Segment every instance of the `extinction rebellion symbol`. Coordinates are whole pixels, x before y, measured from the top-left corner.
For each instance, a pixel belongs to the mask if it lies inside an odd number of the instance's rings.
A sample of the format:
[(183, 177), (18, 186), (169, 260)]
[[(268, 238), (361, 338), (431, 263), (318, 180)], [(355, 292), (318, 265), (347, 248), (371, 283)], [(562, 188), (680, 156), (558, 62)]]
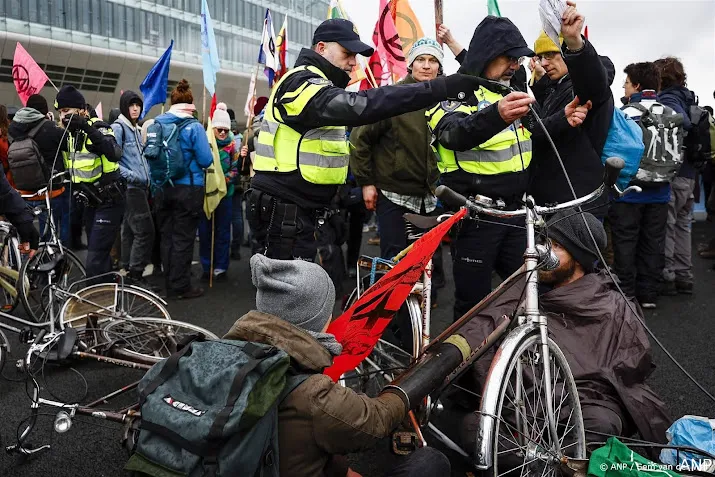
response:
[(14, 65), (12, 71), (12, 76), (16, 89), (19, 94), (29, 96), (37, 93), (37, 88), (30, 85), (30, 79), (28, 70), (24, 66), (20, 65)]

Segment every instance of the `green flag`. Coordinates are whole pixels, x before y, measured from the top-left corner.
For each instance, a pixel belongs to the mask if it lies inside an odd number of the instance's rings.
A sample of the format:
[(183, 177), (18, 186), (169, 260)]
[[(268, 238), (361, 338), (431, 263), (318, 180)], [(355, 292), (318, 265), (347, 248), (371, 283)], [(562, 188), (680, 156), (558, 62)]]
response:
[(488, 15), (492, 15), (494, 16), (501, 17), (501, 15), (497, 0), (487, 0), (488, 11)]

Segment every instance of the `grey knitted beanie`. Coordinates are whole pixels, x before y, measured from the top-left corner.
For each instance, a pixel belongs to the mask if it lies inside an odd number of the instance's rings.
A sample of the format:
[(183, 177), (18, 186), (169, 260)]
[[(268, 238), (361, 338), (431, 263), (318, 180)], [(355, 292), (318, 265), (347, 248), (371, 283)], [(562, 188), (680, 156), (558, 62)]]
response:
[(302, 260), (275, 260), (260, 254), (254, 254), (250, 261), (253, 284), (257, 287), (256, 306), (258, 311), (276, 316), (309, 332), (320, 333), (331, 317), (335, 300), (335, 290), (332, 281), (326, 272), (320, 265)]
[(595, 264), (599, 257), (592, 239), (584, 222), (585, 218), (600, 250), (605, 250), (607, 243), (607, 235), (601, 222), (593, 215), (589, 213), (583, 213), (583, 217), (574, 208), (554, 214), (547, 224), (548, 236), (562, 245), (587, 272), (592, 272)]

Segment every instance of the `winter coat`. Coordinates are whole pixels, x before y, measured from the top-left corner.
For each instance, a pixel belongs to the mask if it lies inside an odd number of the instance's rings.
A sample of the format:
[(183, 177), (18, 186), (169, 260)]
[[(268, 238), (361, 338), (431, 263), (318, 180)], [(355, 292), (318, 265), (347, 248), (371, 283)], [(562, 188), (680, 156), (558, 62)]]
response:
[[(673, 86), (660, 91), (657, 96), (657, 101), (662, 104), (671, 108), (677, 113), (683, 114), (683, 128), (686, 132), (692, 130), (692, 124), (690, 118), (690, 107), (695, 104), (695, 93), (684, 87), (678, 86)], [(681, 166), (678, 173), (678, 177), (685, 177), (691, 179), (696, 179), (697, 171), (686, 159)]]
[[(624, 428), (635, 428), (644, 440), (654, 442), (666, 442), (665, 432), (672, 421), (663, 402), (645, 382), (656, 366), (652, 362), (651, 348), (645, 329), (632, 312), (605, 272), (587, 274), (579, 280), (540, 295), (540, 306), (547, 318), (550, 335), (563, 351), (576, 381), (582, 406), (604, 406), (625, 417)], [(512, 315), (522, 299), (523, 281), (509, 289), (490, 306), (481, 312), (459, 331), (474, 349), (493, 331), (503, 315)], [(473, 367), (474, 376), (479, 384), (483, 384), (496, 349), (491, 349)], [(635, 303), (630, 302), (635, 310), (640, 310)]]
[[(399, 194), (422, 197), (430, 193), (439, 177), (439, 171), (437, 165), (437, 157), (430, 144), (432, 139), (425, 116), (426, 109), (422, 109), (353, 129), (350, 135), (350, 168), (359, 186), (373, 185), (379, 189)], [(413, 77), (409, 74), (400, 84), (415, 84)]]
[[(199, 122), (196, 121), (183, 128), (180, 134), (179, 139), (185, 163), (188, 164), (188, 173), (183, 177), (172, 181), (176, 185), (190, 185), (203, 187), (205, 184), (205, 171), (213, 162), (213, 158), (206, 134), (205, 130)], [(170, 111), (155, 118), (155, 121), (164, 125), (173, 124), (177, 124), (193, 116), (182, 112), (169, 110)]]
[[(540, 105), (540, 115), (560, 154), (578, 197), (589, 194), (601, 185), (603, 177), (603, 165), (601, 157), (611, 123), (614, 110), (614, 102), (610, 88), (614, 71), (612, 62), (604, 57), (599, 57), (594, 47), (588, 40), (584, 39), (584, 48), (576, 53), (569, 52), (564, 43), (562, 55), (569, 71), (568, 75), (554, 83), (545, 76), (533, 88), (536, 98)], [(530, 191), (538, 204), (561, 203), (574, 199), (555, 154), (541, 128), (531, 127), (534, 152)], [(571, 129), (565, 118), (564, 109), (575, 97), (579, 97), (581, 104), (591, 101), (593, 105), (583, 125)], [(592, 212), (598, 216), (605, 213), (605, 209)]]
[(293, 366), (298, 372), (313, 374), (284, 399), (279, 408), (278, 436), (279, 440), (280, 475), (300, 477), (346, 476), (348, 463), (339, 456), (371, 448), (381, 439), (389, 435), (405, 416), (406, 410), (401, 398), (389, 392), (373, 399), (335, 383), (321, 372), (332, 364), (332, 357), (328, 351), (306, 332), (274, 316), (252, 310), (238, 320), (224, 338), (256, 342), (273, 345), (289, 354)]
[(228, 138), (224, 141), (216, 140), (219, 150), (220, 160), (223, 172), (226, 179), (227, 189), (226, 197), (232, 197), (234, 194), (235, 187), (233, 182), (238, 174), (238, 167), (240, 167), (240, 159), (239, 154), (240, 148), (235, 141), (233, 133), (229, 132)]
[(127, 182), (129, 188), (139, 188), (145, 190), (149, 188), (150, 181), (149, 168), (146, 160), (143, 155), (144, 148), (141, 137), (141, 127), (133, 125), (122, 113), (112, 125), (116, 141), (123, 151), (123, 155), (119, 162), (120, 172), (122, 176)]

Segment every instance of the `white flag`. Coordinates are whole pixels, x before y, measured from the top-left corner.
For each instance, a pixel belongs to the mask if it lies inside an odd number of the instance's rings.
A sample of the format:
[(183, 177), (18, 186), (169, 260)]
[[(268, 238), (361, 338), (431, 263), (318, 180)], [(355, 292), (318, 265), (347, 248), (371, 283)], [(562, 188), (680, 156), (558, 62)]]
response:
[(251, 117), (253, 114), (253, 109), (256, 86), (258, 67), (256, 66), (253, 71), (248, 91), (246, 103), (244, 109), (244, 111), (247, 117)]

